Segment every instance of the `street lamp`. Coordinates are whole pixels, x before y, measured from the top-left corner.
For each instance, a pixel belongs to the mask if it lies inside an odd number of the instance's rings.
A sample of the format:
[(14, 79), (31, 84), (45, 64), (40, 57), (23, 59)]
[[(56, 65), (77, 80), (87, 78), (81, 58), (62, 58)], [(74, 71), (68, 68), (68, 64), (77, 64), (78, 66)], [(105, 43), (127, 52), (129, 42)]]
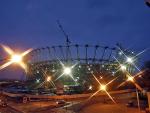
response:
[(12, 49), (7, 46), (3, 45), (2, 44), (3, 49), (10, 55), (10, 59), (7, 60), (9, 61), (0, 66), (0, 70), (4, 69), (5, 68), (14, 63), (16, 63), (20, 65), (23, 69), (25, 69), (26, 72), (27, 70), (26, 64), (23, 62), (23, 59), (26, 55), (32, 51), (32, 49), (28, 49), (28, 50), (24, 52), (19, 54), (14, 52)]
[(46, 79), (47, 82), (51, 81), (51, 77), (49, 75)]
[(100, 90), (106, 91), (106, 87), (107, 89), (106, 85), (101, 84), (100, 86)]
[(11, 56), (11, 61), (15, 63), (23, 62), (22, 61), (22, 56), (17, 54), (15, 54)]
[(130, 76), (129, 75), (127, 81), (135, 82), (134, 81), (134, 77)]
[(89, 87), (89, 90), (93, 90), (91, 89), (93, 88), (91, 84)]
[[(139, 98), (137, 86), (135, 84), (137, 98), (137, 102), (139, 111), (140, 113), (140, 99)], [(128, 76), (127, 81), (130, 81), (134, 83), (134, 77), (130, 76)]]

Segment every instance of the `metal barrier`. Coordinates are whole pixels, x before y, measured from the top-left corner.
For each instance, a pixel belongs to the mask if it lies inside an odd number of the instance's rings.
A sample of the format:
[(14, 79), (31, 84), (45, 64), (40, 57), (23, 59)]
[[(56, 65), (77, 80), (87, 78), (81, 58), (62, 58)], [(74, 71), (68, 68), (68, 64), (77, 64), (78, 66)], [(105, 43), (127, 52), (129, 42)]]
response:
[[(58, 95), (54, 96), (42, 95), (38, 95), (24, 94), (16, 94), (5, 92), (3, 92), (3, 94), (8, 96), (9, 97), (14, 97), (12, 98), (17, 97), (25, 97), (30, 98), (27, 100), (32, 100), (32, 98), (41, 99), (55, 99), (53, 100), (62, 99), (69, 99), (67, 100), (82, 98), (87, 98), (91, 96), (92, 94), (93, 93), (85, 94), (80, 94), (68, 95), (64, 95), (56, 96)], [(133, 96), (134, 98), (134, 96), (133, 92), (135, 91), (128, 89), (130, 90), (126, 90), (114, 91), (108, 92), (112, 95), (122, 94), (126, 94), (129, 93), (130, 95), (128, 96)], [(98, 97), (96, 96), (103, 96), (107, 94), (103, 93), (100, 93), (94, 96)]]

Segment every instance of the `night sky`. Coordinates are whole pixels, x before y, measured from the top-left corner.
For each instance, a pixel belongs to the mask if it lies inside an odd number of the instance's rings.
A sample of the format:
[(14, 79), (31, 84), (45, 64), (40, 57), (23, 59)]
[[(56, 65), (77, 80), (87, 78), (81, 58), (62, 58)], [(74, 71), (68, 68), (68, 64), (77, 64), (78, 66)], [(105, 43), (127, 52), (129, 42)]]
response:
[[(24, 50), (31, 48), (44, 47), (53, 45), (64, 44), (65, 39), (63, 35), (59, 29), (56, 20), (59, 19), (65, 30), (69, 36), (70, 40), (74, 43), (87, 44), (100, 44), (108, 46), (115, 46), (116, 43), (121, 43), (124, 47), (129, 48), (138, 52), (150, 47), (150, 9), (144, 4), (144, 0), (0, 0), (0, 43), (5, 44), (13, 48), (18, 48)], [(14, 68), (10, 67), (5, 69), (0, 72), (0, 78), (22, 78), (23, 72), (18, 71), (19, 66)], [(150, 59), (150, 51), (146, 51), (145, 53), (141, 55), (142, 63), (145, 61)], [(4, 52), (0, 49), (0, 58), (4, 57)], [(16, 72), (15, 75), (9, 73)]]

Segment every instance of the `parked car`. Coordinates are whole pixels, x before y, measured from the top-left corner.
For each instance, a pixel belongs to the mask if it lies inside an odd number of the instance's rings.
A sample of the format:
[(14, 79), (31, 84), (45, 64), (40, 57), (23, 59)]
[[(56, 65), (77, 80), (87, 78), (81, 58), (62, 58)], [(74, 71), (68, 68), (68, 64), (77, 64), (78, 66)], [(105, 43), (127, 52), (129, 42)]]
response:
[(59, 100), (55, 103), (60, 104), (65, 104), (67, 102), (63, 100)]

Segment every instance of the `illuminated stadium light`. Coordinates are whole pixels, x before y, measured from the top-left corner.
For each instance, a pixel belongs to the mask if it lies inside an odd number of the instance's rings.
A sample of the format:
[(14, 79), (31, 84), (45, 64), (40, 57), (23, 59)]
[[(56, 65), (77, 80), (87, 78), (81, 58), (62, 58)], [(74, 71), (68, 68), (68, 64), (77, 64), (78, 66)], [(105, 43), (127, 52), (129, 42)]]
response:
[(127, 57), (126, 62), (129, 63), (133, 63), (133, 59), (131, 57)]
[(81, 68), (81, 65), (79, 65), (79, 68)]
[(119, 55), (122, 55), (122, 52), (119, 52)]
[(126, 71), (126, 67), (127, 68), (125, 65), (121, 64), (120, 67), (120, 68), (122, 71)]
[(36, 73), (39, 73), (39, 70), (37, 70)]
[(55, 81), (62, 77), (62, 76), (66, 75), (72, 78), (72, 79), (75, 83), (76, 81), (73, 76), (72, 71), (72, 69), (79, 63), (77, 63), (73, 65), (68, 67), (66, 66), (59, 60), (61, 65), (63, 69), (63, 70), (62, 74), (58, 76), (55, 80)]
[(64, 74), (68, 75), (71, 74), (72, 71), (70, 67), (65, 67), (64, 70)]
[[(135, 58), (142, 54), (150, 48), (147, 48), (138, 53), (139, 54), (133, 55), (135, 56), (131, 58), (127, 58), (129, 57), (123, 52), (124, 51), (119, 48), (120, 50), (126, 58), (127, 62), (130, 63), (134, 64), (132, 65), (139, 71), (141, 71), (136, 64), (132, 63), (134, 60), (135, 60)], [(115, 58), (119, 64), (121, 63)], [(132, 51), (132, 53), (133, 53), (133, 52)]]
[(88, 68), (89, 72), (91, 69), (92, 68)]
[(39, 83), (40, 81), (40, 79), (38, 79), (37, 78), (36, 83)]

